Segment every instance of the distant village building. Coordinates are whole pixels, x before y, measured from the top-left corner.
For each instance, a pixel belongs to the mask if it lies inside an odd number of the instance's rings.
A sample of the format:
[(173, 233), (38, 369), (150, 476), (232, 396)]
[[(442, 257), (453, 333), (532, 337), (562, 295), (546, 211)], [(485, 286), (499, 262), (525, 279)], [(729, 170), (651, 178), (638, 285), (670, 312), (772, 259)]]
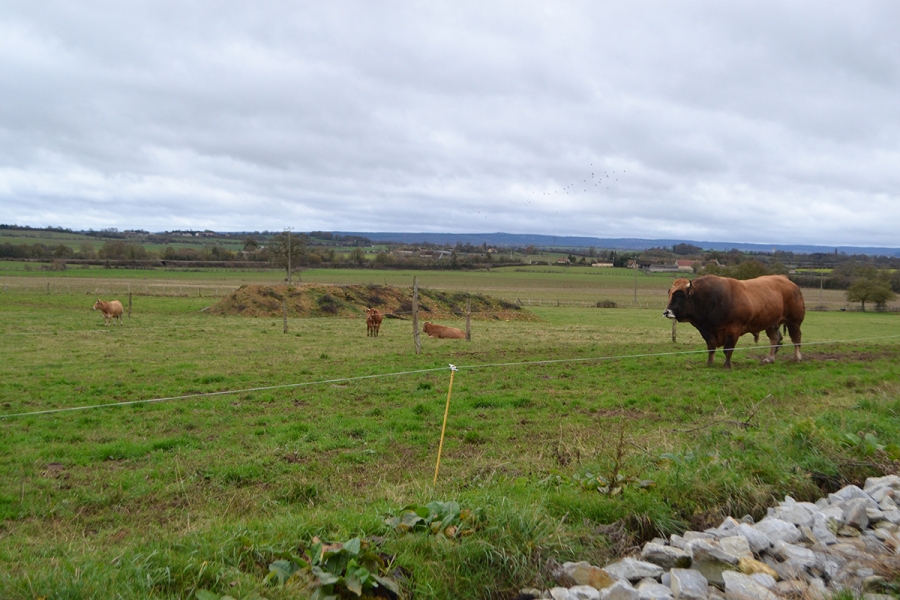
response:
[(591, 264), (592, 267), (605, 268), (611, 268), (614, 266), (614, 262), (595, 262)]
[(656, 273), (679, 272), (679, 267), (675, 264), (650, 264), (647, 270), (652, 273)]
[(698, 263), (699, 261), (692, 260), (688, 259), (680, 259), (676, 261), (676, 265), (679, 271), (689, 272), (693, 272), (693, 267), (694, 263)]

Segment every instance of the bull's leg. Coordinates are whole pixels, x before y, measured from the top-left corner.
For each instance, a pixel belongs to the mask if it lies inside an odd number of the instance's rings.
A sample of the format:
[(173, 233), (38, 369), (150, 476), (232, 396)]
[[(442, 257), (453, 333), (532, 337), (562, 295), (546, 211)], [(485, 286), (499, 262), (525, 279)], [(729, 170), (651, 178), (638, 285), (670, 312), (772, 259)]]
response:
[(769, 353), (762, 361), (763, 364), (769, 364), (774, 363), (777, 351), (783, 339), (779, 326), (775, 326), (766, 330), (766, 333), (769, 339), (770, 344)]
[(802, 356), (800, 348), (801, 342), (801, 333), (799, 324), (792, 324), (788, 323), (787, 327), (790, 338), (794, 346), (794, 359), (798, 362), (802, 360)]
[(730, 336), (726, 338), (724, 344), (723, 351), (725, 355), (725, 361), (724, 366), (727, 370), (731, 368), (731, 359), (733, 354), (737, 339)]

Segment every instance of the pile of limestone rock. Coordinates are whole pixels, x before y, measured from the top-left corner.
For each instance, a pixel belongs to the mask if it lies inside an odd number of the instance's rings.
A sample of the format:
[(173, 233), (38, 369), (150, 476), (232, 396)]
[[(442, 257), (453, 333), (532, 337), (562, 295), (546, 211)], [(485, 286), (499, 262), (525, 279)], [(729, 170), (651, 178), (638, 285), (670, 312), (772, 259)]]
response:
[(584, 562), (563, 564), (554, 574), (559, 586), (548, 590), (524, 589), (518, 598), (543, 598), (559, 600), (777, 600), (784, 597), (813, 600), (825, 598), (841, 590), (848, 590), (855, 596), (865, 595), (868, 600), (880, 600), (885, 591), (897, 593), (890, 582), (900, 574), (900, 476), (890, 475), (866, 480), (864, 489), (851, 485), (814, 503), (798, 502), (788, 497), (757, 523), (747, 516), (738, 521), (729, 517), (717, 528), (671, 536), (669, 540), (657, 538), (643, 546), (640, 558), (627, 558), (600, 568)]

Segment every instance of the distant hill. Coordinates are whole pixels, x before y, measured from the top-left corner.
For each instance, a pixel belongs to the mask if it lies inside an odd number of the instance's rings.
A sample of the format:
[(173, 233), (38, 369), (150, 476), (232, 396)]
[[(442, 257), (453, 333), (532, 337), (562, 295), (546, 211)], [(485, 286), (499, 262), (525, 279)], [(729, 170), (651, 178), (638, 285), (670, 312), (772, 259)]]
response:
[(682, 243), (694, 245), (706, 250), (715, 250), (726, 251), (734, 249), (749, 252), (771, 252), (775, 250), (805, 254), (820, 253), (837, 253), (895, 256), (900, 257), (900, 248), (841, 246), (826, 246), (791, 244), (762, 244), (731, 242), (700, 241), (679, 239), (603, 238), (568, 236), (555, 236), (532, 234), (480, 233), (339, 232), (335, 231), (335, 235), (362, 236), (376, 242), (395, 242), (408, 244), (425, 243), (454, 245), (458, 243), (477, 245), (485, 244), (501, 247), (523, 247), (531, 245), (547, 248), (572, 249), (592, 247), (599, 249), (630, 250), (637, 251), (655, 247), (670, 247)]

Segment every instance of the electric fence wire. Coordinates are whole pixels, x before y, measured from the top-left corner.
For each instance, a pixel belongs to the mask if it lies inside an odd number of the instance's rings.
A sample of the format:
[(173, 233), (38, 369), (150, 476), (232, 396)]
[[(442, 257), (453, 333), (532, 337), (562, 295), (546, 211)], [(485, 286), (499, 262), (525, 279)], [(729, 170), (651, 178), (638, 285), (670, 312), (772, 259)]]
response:
[[(446, 371), (451, 366), (405, 371), (339, 378), (232, 390), (225, 390), (214, 392), (204, 392), (175, 396), (101, 404), (58, 408), (20, 413), (0, 414), (0, 421), (15, 418), (131, 405), (155, 403), (266, 391), (314, 386), (410, 375)], [(464, 370), (558, 364), (568, 363), (599, 362), (616, 360), (637, 359), (708, 353), (708, 349), (697, 350), (590, 357), (480, 364), (481, 365), (457, 365), (455, 369)], [(900, 338), (900, 334), (842, 340), (833, 340), (805, 343), (801, 346), (834, 345)], [(734, 348), (735, 351), (759, 350), (758, 346), (750, 347)], [(794, 344), (783, 344), (779, 347), (790, 347)]]

